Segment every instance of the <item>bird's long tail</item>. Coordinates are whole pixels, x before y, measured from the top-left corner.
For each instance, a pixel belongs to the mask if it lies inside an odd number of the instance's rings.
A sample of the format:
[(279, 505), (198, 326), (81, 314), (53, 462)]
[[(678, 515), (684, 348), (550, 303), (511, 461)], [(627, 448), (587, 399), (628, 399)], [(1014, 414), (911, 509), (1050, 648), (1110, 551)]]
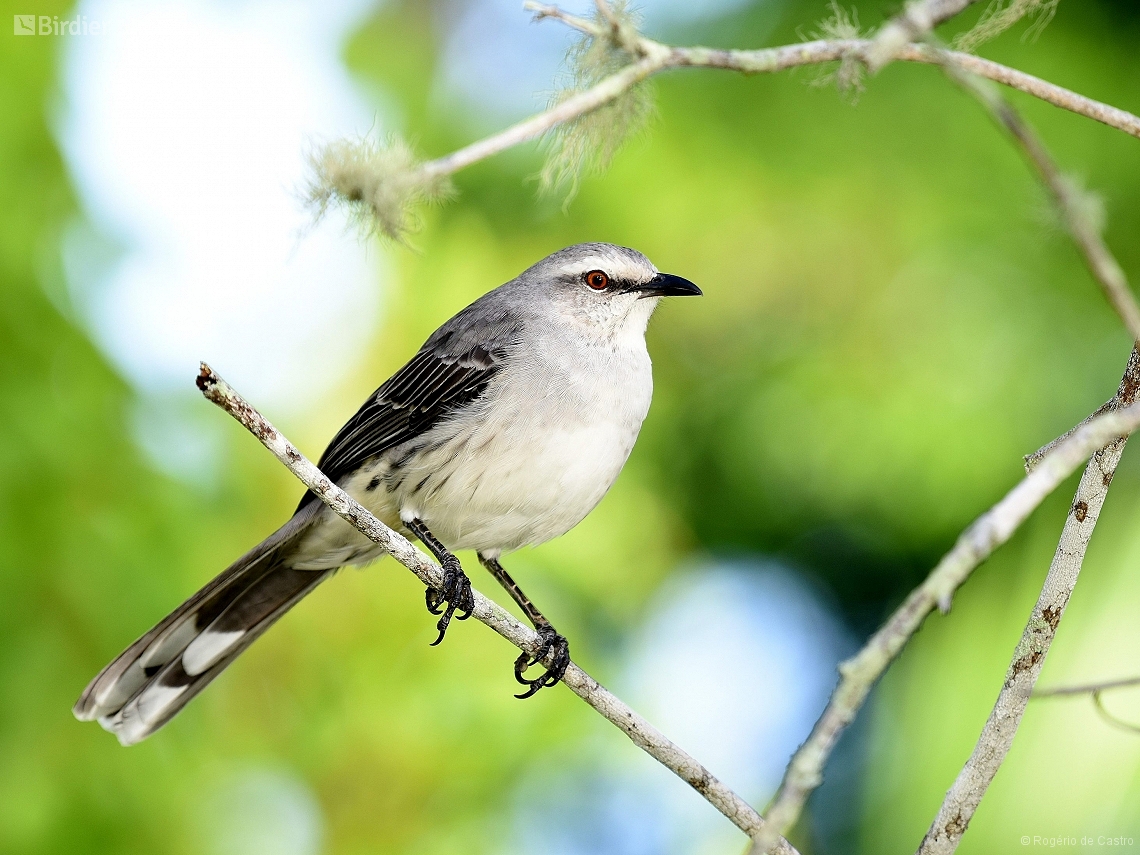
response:
[(333, 571), (297, 570), (288, 565), (292, 546), (314, 514), (301, 512), (272, 536), (234, 563), (118, 656), (92, 680), (72, 709), (79, 720), (96, 719), (124, 745), (137, 743), (163, 726), (270, 626)]

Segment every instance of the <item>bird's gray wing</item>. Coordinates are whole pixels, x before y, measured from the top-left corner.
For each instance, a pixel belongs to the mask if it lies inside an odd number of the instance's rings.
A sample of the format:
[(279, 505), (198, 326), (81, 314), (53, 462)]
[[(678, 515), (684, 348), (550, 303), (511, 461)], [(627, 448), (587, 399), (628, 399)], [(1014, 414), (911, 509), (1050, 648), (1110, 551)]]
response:
[[(320, 459), (318, 466), (335, 484), (378, 455), (427, 431), (447, 415), (479, 398), (519, 340), (522, 320), (512, 312), (477, 301), (438, 329), (408, 363), (376, 390), (336, 435)], [(307, 491), (298, 507), (298, 512), (317, 498)]]

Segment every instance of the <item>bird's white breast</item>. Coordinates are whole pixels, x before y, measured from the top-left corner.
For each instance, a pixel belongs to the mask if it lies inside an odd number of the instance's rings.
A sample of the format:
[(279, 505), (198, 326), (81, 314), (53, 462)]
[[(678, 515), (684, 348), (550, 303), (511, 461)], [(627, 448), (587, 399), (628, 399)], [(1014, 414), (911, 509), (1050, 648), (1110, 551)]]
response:
[(593, 509), (616, 479), (630, 453), (648, 409), (652, 391), (651, 365), (641, 337), (637, 347), (577, 343), (572, 348), (546, 340), (540, 351), (508, 366), (497, 376), (484, 401), (481, 417), (450, 426), (454, 434), (437, 449), (417, 460), (417, 471), (402, 479), (398, 498), (402, 517), (418, 516), (447, 546), (492, 552), (540, 543), (565, 533)]
[[(616, 480), (635, 443), (652, 397), (652, 370), (643, 335), (653, 301), (647, 300), (632, 323), (606, 336), (591, 336), (563, 327), (542, 331), (531, 350), (514, 355), (495, 376), (482, 397), (466, 411), (444, 420), (414, 442), (423, 447), (413, 455), (397, 447), (341, 485), (391, 527), (402, 529), (401, 522), (418, 517), (448, 549), (474, 549), (491, 555), (543, 542), (567, 532), (592, 510)], [(316, 562), (358, 563), (375, 557), (375, 547), (338, 520), (331, 520), (310, 538)]]

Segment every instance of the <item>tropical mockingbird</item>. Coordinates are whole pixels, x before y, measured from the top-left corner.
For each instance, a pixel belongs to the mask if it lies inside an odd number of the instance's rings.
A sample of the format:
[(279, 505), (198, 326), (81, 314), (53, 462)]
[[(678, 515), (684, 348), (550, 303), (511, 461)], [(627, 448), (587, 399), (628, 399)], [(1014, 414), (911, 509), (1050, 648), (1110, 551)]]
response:
[[(609, 244), (585, 243), (556, 252), (468, 306), (440, 327), (410, 361), (372, 395), (334, 438), (318, 463), (321, 471), (396, 531), (420, 539), (442, 564), (443, 585), (426, 591), (427, 608), (439, 616), (437, 645), (454, 617), (467, 619), (473, 606), (470, 583), (453, 551), (469, 548), (518, 603), (541, 637), (540, 650), (517, 658), (514, 672), (528, 697), (562, 678), (569, 661), (569, 645), (500, 565), (501, 554), (562, 535), (587, 516), (613, 484), (628, 457), (650, 405), (652, 378), (644, 331), (660, 296), (701, 294), (689, 280), (659, 272), (641, 253)], [(79, 720), (97, 719), (125, 745), (136, 743), (160, 728), (285, 612), (341, 566), (371, 562), (383, 551), (307, 492), (292, 518), (134, 643), (92, 681), (73, 708)], [(549, 661), (550, 665), (537, 679), (524, 676), (530, 666)]]

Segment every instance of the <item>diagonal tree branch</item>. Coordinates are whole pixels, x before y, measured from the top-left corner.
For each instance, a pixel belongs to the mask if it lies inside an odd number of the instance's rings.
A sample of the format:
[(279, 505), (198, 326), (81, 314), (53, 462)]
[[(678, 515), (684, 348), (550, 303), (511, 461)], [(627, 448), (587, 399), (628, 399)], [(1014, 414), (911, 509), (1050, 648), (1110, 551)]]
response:
[[(1124, 110), (1093, 100), (1035, 76), (965, 52), (947, 51), (946, 55), (961, 69), (1036, 97), (1051, 104), (1115, 128), (1140, 139), (1140, 118)], [(928, 46), (908, 45), (898, 58), (920, 62), (935, 63), (940, 61), (938, 53)]]
[(936, 50), (936, 55), (947, 74), (982, 104), (996, 122), (1005, 129), (1023, 152), (1047, 190), (1088, 267), (1135, 341), (1140, 341), (1140, 307), (1128, 285), (1125, 274), (1101, 236), (1101, 224), (1091, 212), (1088, 196), (1074, 181), (1062, 174), (1049, 152), (1033, 130), (995, 87), (960, 66), (955, 55)]
[[(428, 587), (438, 588), (443, 580), (440, 569), (408, 540), (388, 527), (325, 476), (286, 439), (278, 430), (203, 362), (196, 383), (207, 399), (216, 404), (240, 422), (325, 504), (412, 572)], [(691, 786), (747, 835), (754, 839), (764, 826), (764, 820), (745, 800), (713, 776), (708, 770), (575, 664), (571, 663), (562, 681), (568, 688), (621, 730), (640, 748)], [(538, 650), (538, 635), (496, 603), (473, 590), (475, 605), (472, 615), (517, 647), (533, 654)], [(796, 850), (783, 839), (778, 839), (776, 851), (784, 855), (797, 855)]]
[[(995, 705), (971, 755), (946, 796), (918, 851), (919, 855), (946, 855), (955, 851), (985, 793), (1007, 755), (1077, 579), (1104, 500), (1126, 442), (1126, 436), (1109, 442), (1092, 456), (1082, 478), (1039, 598), (1020, 640)], [(1136, 341), (1115, 398), (1100, 409), (1114, 410), (1132, 405), (1140, 388), (1140, 310), (1123, 272), (1101, 237), (1100, 226), (1081, 197), (1082, 191), (1062, 175), (1041, 140), (993, 86), (961, 69), (951, 58), (940, 52), (945, 73), (980, 102), (1021, 148), (1051, 196), (1089, 268)], [(1093, 696), (1100, 711), (1107, 716), (1097, 693)], [(1029, 466), (1036, 454), (1025, 460)]]
[(1094, 451), (1140, 426), (1140, 404), (1105, 414), (1083, 426), (1064, 441), (1002, 499), (961, 534), (956, 544), (855, 656), (839, 665), (840, 681), (813, 731), (791, 760), (776, 796), (766, 814), (767, 823), (752, 852), (770, 852), (778, 839), (775, 835), (786, 834), (798, 819), (809, 795), (822, 781), (824, 767), (839, 738), (858, 713), (873, 686), (935, 606), (944, 612), (949, 610), (954, 592), (995, 549), (1006, 542), (1035, 508)]

